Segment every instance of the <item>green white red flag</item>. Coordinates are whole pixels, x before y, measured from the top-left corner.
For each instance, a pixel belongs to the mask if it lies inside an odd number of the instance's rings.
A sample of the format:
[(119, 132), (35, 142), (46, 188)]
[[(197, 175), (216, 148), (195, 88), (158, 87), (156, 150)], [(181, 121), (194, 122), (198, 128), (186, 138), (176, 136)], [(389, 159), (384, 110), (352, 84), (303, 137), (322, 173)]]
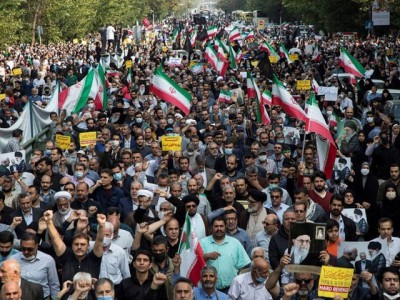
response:
[(105, 78), (104, 73), (102, 67), (95, 69), (93, 68), (89, 70), (88, 75), (76, 84), (60, 92), (59, 97), (59, 109), (65, 109), (68, 116), (72, 113), (79, 113), (85, 106), (89, 98), (94, 99), (95, 109), (100, 110), (107, 106), (107, 91), (105, 83)]
[(201, 272), (202, 268), (206, 265), (204, 258), (204, 254), (200, 243), (194, 231), (191, 220), (188, 214), (186, 214), (185, 222), (182, 231), (178, 252), (181, 258), (180, 275), (184, 277), (189, 278), (193, 283), (196, 287), (201, 277)]
[(305, 112), (293, 97), (286, 89), (274, 73), (273, 77), (272, 94), (272, 105), (278, 105), (282, 107), (286, 113), (308, 124), (308, 118)]
[(326, 123), (317, 103), (314, 93), (310, 93), (310, 97), (308, 103), (307, 114), (309, 121), (306, 125), (306, 132), (312, 132), (316, 134), (316, 141), (319, 164), (320, 169), (326, 174), (327, 178), (331, 178), (336, 156), (337, 150), (335, 143), (329, 129), (329, 127)]
[(268, 56), (273, 56), (278, 58), (279, 61), (279, 56), (273, 47), (266, 41), (265, 41), (261, 44), (260, 49), (260, 50), (264, 51), (268, 53)]
[(179, 108), (184, 114), (188, 115), (190, 112), (192, 98), (190, 94), (171, 79), (163, 72), (161, 68), (157, 68), (154, 73), (151, 84), (150, 88), (150, 92), (164, 100)]
[(256, 85), (252, 77), (250, 72), (248, 70), (247, 72), (247, 76), (246, 80), (247, 84), (247, 94), (249, 98), (256, 98), (257, 96), (256, 89)]
[(219, 60), (217, 54), (213, 48), (210, 44), (207, 44), (204, 55), (205, 59), (209, 62), (213, 69), (217, 71), (218, 69), (218, 62)]
[(290, 65), (293, 61), (290, 58), (289, 54), (284, 45), (282, 44), (280, 44), (279, 48), (279, 52), (280, 56), (286, 58), (286, 59)]
[(176, 42), (179, 35), (180, 35), (180, 31), (179, 28), (175, 28), (171, 37), (171, 42), (174, 43)]
[(207, 30), (207, 34), (208, 38), (213, 38), (218, 33), (218, 29), (217, 26), (211, 26), (213, 27), (209, 27)]
[(262, 104), (271, 106), (272, 104), (272, 96), (270, 91), (266, 89), (265, 89), (262, 94), (261, 96), (261, 100)]
[(197, 29), (195, 29), (191, 35), (190, 38), (190, 43), (192, 47), (195, 47), (195, 45), (197, 38)]
[(235, 26), (229, 34), (229, 38), (230, 42), (234, 42), (233, 41), (241, 39), (241, 35), (239, 29)]
[(227, 90), (221, 90), (219, 96), (218, 100), (221, 102), (226, 103), (230, 103), (231, 101), (231, 92)]
[(265, 125), (266, 124), (270, 124), (270, 118), (267, 112), (263, 102), (262, 100), (262, 96), (256, 83), (250, 72), (247, 72), (247, 77), (248, 83), (247, 83), (249, 86), (249, 80), (250, 80), (252, 88), (254, 88), (255, 96), (255, 100), (257, 103), (256, 108), (256, 112), (257, 122), (258, 122)]
[(355, 76), (360, 78), (364, 76), (365, 72), (365, 70), (363, 66), (349, 53), (348, 53), (346, 49), (342, 47), (340, 51), (339, 65), (345, 70), (345, 72), (352, 74)]

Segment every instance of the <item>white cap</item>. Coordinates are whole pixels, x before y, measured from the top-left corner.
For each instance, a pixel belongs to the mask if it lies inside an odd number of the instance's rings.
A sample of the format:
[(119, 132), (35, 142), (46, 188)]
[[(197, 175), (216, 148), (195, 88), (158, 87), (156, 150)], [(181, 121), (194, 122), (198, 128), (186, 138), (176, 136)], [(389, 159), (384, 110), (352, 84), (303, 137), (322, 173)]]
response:
[(143, 196), (144, 196), (148, 197), (153, 198), (153, 193), (150, 191), (144, 189), (140, 189), (138, 192), (138, 197)]
[(56, 192), (53, 197), (56, 202), (58, 199), (59, 198), (65, 198), (69, 200), (71, 200), (71, 194), (69, 192), (65, 191), (58, 191), (60, 192)]

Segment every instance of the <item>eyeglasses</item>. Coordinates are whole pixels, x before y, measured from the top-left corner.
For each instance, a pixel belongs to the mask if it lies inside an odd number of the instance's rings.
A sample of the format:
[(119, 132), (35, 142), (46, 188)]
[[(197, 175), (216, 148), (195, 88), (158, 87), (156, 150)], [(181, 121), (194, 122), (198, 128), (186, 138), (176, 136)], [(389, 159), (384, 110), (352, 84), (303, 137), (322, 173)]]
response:
[(295, 280), (297, 284), (301, 284), (303, 283), (308, 284), (313, 280), (311, 279), (297, 279)]
[(295, 210), (295, 213), (304, 213), (306, 211), (302, 210)]
[(271, 195), (271, 198), (274, 199), (278, 199), (282, 196), (277, 196)]
[(21, 251), (24, 252), (31, 252), (36, 248), (30, 247), (21, 247)]

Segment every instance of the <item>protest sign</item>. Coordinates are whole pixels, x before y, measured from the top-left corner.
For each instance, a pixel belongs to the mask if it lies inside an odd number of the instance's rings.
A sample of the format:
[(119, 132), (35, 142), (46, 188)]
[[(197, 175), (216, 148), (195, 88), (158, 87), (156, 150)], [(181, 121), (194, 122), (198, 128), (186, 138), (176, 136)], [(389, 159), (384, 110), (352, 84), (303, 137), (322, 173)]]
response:
[(341, 296), (343, 299), (347, 299), (348, 294), (351, 284), (354, 270), (349, 268), (340, 268), (328, 266), (322, 266), (321, 271), (318, 289), (318, 296), (321, 297), (333, 298), (337, 295)]
[(95, 132), (85, 132), (83, 133), (79, 133), (80, 147), (87, 147), (87, 146), (96, 144), (97, 137), (97, 133)]
[(298, 80), (296, 83), (297, 90), (310, 90), (311, 86), (311, 81), (309, 80)]
[(55, 138), (56, 146), (62, 149), (63, 150), (69, 149), (70, 148), (71, 138), (70, 136), (65, 136), (60, 134), (56, 134)]
[(164, 151), (181, 151), (181, 149), (182, 137), (178, 136), (163, 136), (161, 137), (162, 149)]

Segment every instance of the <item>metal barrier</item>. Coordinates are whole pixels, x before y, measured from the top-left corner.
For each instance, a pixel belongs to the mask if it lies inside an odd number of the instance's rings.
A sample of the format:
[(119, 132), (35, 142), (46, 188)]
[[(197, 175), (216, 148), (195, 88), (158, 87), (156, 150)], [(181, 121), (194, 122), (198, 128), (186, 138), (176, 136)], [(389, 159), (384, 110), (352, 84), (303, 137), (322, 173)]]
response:
[(40, 141), (43, 136), (46, 136), (47, 138), (47, 135), (50, 130), (50, 126), (48, 126), (46, 127), (34, 137), (27, 141), (26, 143), (22, 144), (22, 146), (26, 152), (25, 153), (26, 161), (29, 161), (31, 157), (33, 150), (33, 149), (37, 148), (36, 144)]

